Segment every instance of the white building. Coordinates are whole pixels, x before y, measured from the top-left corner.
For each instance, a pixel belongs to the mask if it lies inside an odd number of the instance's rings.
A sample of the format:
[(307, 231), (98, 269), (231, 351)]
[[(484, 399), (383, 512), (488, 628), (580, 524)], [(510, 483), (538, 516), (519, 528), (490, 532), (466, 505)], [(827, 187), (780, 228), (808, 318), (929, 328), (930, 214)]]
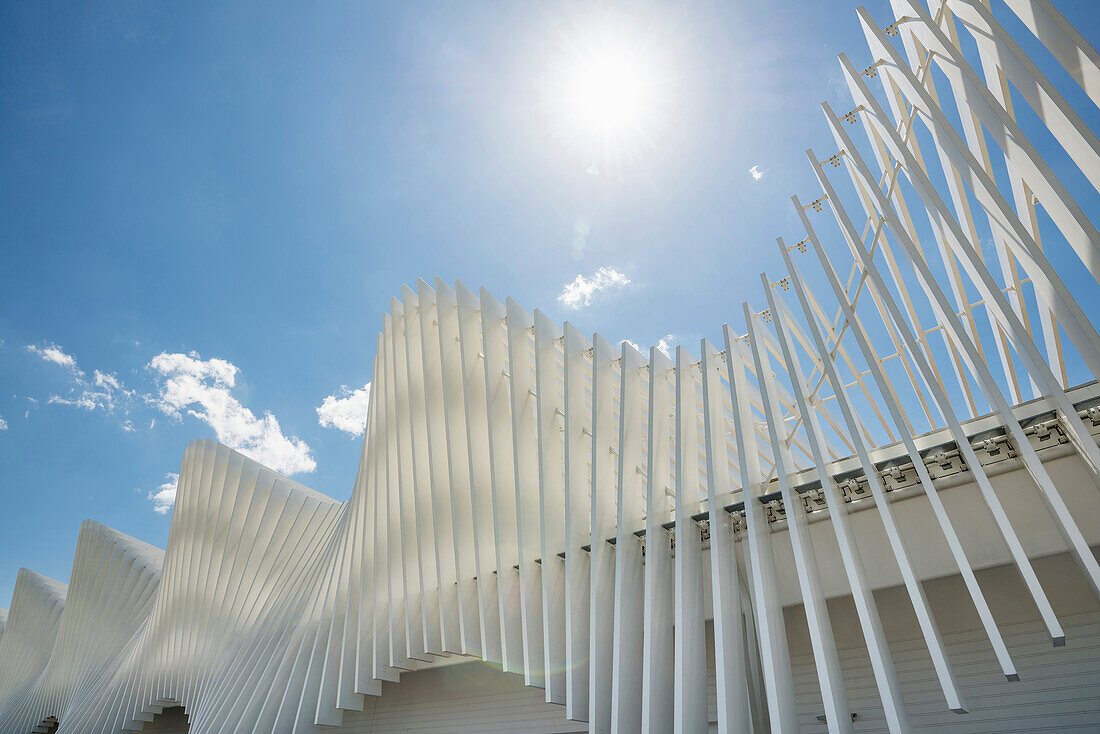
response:
[[(81, 528), (69, 586), (22, 570), (0, 638), (0, 732), (637, 732), (963, 732), (1100, 731), (1100, 447), (1100, 347), (1094, 298), (1063, 283), (1072, 270), (1100, 282), (1100, 236), (1084, 207), (1100, 190), (1100, 142), (1065, 95), (1100, 104), (1100, 55), (1044, 0), (952, 0), (893, 0), (896, 20), (886, 25), (859, 11), (871, 53), (866, 63), (839, 59), (854, 100), (851, 111), (822, 106), (837, 148), (807, 153), (821, 188), (791, 199), (803, 229), (777, 245), (786, 267), (728, 319), (721, 343), (642, 353), (458, 285), (419, 283), (395, 299), (379, 333), (363, 456), (350, 500), (341, 504), (210, 441), (194, 442), (184, 454), (168, 547), (163, 552), (89, 520)], [(1065, 69), (1065, 84), (1051, 81), (995, 18), (1015, 16)], [(1073, 185), (1061, 181), (1021, 127), (1055, 142)]]

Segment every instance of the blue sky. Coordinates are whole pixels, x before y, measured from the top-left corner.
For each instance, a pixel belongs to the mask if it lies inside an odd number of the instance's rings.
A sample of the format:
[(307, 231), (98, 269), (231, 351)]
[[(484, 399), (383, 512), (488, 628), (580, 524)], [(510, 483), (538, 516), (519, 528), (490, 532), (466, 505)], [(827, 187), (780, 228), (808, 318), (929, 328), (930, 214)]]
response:
[[(846, 50), (856, 64), (869, 60), (852, 2), (763, 2), (600, 5), (654, 50), (664, 74), (659, 113), (647, 140), (598, 161), (570, 138), (547, 90), (562, 44), (594, 17), (590, 3), (328, 3), (324, 4), (4, 3), (0, 15), (0, 414), (0, 606), (6, 605), (20, 565), (66, 581), (80, 521), (90, 517), (163, 548), (171, 516), (164, 496), (155, 499), (192, 438), (222, 438), (326, 494), (343, 500), (349, 495), (360, 452), (355, 429), (374, 354), (374, 337), (390, 299), (419, 277), (462, 280), (617, 340), (697, 344), (701, 335), (718, 339), (722, 322), (740, 323), (740, 301), (762, 299), (758, 273), (781, 270), (774, 237), (799, 231), (788, 197), (817, 191), (803, 154), (807, 147), (834, 152), (818, 103), (849, 109), (834, 56)], [(1097, 7), (1082, 0), (1058, 4), (1087, 34), (1096, 27)], [(886, 0), (865, 3), (883, 26), (892, 20)]]

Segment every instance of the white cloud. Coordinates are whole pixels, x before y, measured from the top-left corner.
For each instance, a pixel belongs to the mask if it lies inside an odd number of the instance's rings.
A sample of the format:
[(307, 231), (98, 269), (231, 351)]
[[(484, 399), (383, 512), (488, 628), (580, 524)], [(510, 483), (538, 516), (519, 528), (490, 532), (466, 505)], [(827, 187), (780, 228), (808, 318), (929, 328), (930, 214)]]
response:
[(751, 175), (754, 181), (757, 181), (763, 178), (768, 169), (762, 169), (757, 165), (753, 165), (748, 171)]
[(369, 400), (371, 383), (367, 383), (363, 387), (353, 391), (346, 386), (342, 386), (337, 394), (326, 396), (321, 406), (316, 409), (319, 425), (326, 427), (332, 427), (355, 436), (361, 436), (364, 432)]
[(55, 344), (49, 343), (42, 347), (38, 347), (30, 344), (26, 347), (28, 351), (38, 356), (44, 360), (71, 369), (76, 373), (80, 373), (75, 360), (71, 355), (67, 354), (59, 347)]
[(167, 514), (169, 510), (173, 507), (176, 497), (177, 486), (179, 475), (174, 473), (167, 473), (165, 476), (165, 481), (154, 490), (147, 493), (147, 499), (154, 502), (153, 511), (159, 514)]
[(70, 389), (68, 396), (51, 395), (48, 400), (48, 404), (58, 404), (72, 406), (91, 411), (100, 410), (110, 413), (114, 411), (120, 401), (127, 401), (134, 395), (133, 391), (125, 388), (115, 375), (94, 370), (92, 381), (88, 381), (85, 374), (74, 365), (73, 388)]
[(71, 374), (72, 385), (67, 395), (52, 394), (47, 403), (71, 406), (91, 411), (100, 410), (110, 413), (114, 411), (121, 400), (127, 400), (133, 396), (133, 391), (127, 390), (121, 383), (115, 374), (94, 370), (92, 380), (88, 380), (86, 373), (79, 367), (74, 357), (66, 353), (57, 344), (49, 343), (42, 347), (28, 345), (27, 350), (46, 361), (66, 368)]
[(1, 416), (0, 417), (0, 431), (4, 431), (8, 430), (8, 425), (5, 419)]
[(601, 291), (613, 288), (620, 288), (631, 283), (630, 279), (620, 272), (612, 268), (601, 267), (590, 277), (586, 277), (582, 274), (578, 274), (574, 281), (565, 285), (558, 297), (558, 301), (564, 306), (574, 309), (589, 305), (594, 295)]
[(98, 370), (94, 370), (94, 383), (97, 387), (101, 387), (109, 389), (118, 390), (122, 389), (119, 381), (116, 375), (103, 373)]
[(635, 350), (640, 352), (641, 350), (638, 344), (628, 339), (624, 339), (620, 344), (627, 344), (631, 346)]
[(70, 406), (92, 411), (101, 409), (108, 413), (113, 412), (116, 406), (116, 398), (115, 391), (109, 388), (102, 390), (96, 390), (85, 387), (78, 383), (78, 387), (82, 387), (81, 391), (73, 388), (67, 398), (56, 394), (50, 395), (47, 402), (51, 404), (57, 404)]
[[(675, 359), (675, 345), (679, 338), (672, 334), (666, 334), (663, 338), (659, 339), (656, 345), (657, 349), (670, 359)], [(630, 340), (624, 340), (620, 343), (625, 343), (630, 345), (636, 350), (648, 355), (650, 351), (647, 349), (643, 350), (638, 344)]]
[(182, 354), (162, 353), (153, 358), (148, 365), (158, 376), (158, 394), (150, 398), (152, 403), (168, 416), (179, 419), (184, 412), (205, 422), (213, 428), (218, 441), (281, 473), (290, 474), (313, 471), (316, 467), (309, 445), (296, 437), (285, 435), (274, 415), (267, 411), (259, 419), (233, 396), (232, 392), (239, 369), (230, 362), (219, 359), (202, 360), (197, 353)]
[[(127, 388), (115, 373), (93, 370), (90, 376), (80, 368), (75, 358), (52, 342), (41, 346), (28, 346), (27, 350), (44, 360), (67, 369), (70, 383), (69, 392), (49, 395), (47, 403), (112, 414), (117, 411), (122, 413), (121, 429), (128, 432), (140, 430), (146, 419), (135, 411), (139, 406), (150, 405), (179, 420), (184, 412), (209, 424), (220, 442), (281, 473), (290, 474), (313, 471), (316, 467), (308, 445), (297, 437), (284, 435), (277, 419), (269, 411), (258, 417), (231, 394), (238, 372), (237, 367), (222, 359), (201, 360), (198, 354), (159, 354), (147, 365), (154, 373), (155, 388), (151, 394)], [(155, 428), (155, 416), (148, 421), (148, 429)], [(29, 398), (31, 405), (26, 412), (27, 416), (37, 401)]]

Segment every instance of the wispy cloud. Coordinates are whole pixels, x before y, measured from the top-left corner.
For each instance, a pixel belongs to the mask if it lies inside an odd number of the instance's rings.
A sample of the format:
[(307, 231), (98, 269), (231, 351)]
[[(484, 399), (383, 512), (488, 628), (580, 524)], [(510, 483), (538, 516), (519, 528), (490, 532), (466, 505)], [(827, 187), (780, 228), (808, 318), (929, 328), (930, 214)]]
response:
[(218, 358), (203, 360), (195, 351), (188, 354), (162, 353), (154, 357), (147, 366), (156, 374), (158, 392), (149, 400), (167, 416), (180, 419), (183, 412), (205, 422), (213, 428), (218, 441), (281, 473), (290, 474), (315, 471), (316, 465), (307, 443), (294, 436), (285, 436), (274, 414), (267, 412), (259, 419), (232, 394), (239, 371), (232, 363)]
[(332, 427), (345, 432), (354, 436), (360, 436), (364, 433), (370, 394), (371, 383), (367, 383), (361, 388), (352, 390), (346, 386), (341, 386), (337, 394), (326, 396), (323, 401), (322, 405), (316, 408), (319, 424), (324, 427)]
[(134, 396), (134, 392), (125, 388), (115, 373), (106, 373), (95, 369), (91, 378), (78, 366), (76, 359), (54, 343), (48, 343), (43, 346), (28, 345), (27, 350), (47, 362), (63, 367), (69, 372), (72, 385), (66, 395), (53, 394), (49, 396), (48, 403), (71, 406), (91, 411), (101, 410), (111, 414), (121, 401), (126, 401)]
[(176, 494), (179, 475), (174, 473), (166, 473), (164, 482), (155, 489), (147, 493), (147, 499), (153, 502), (153, 511), (159, 514), (167, 514), (174, 504), (176, 498)]
[(751, 175), (754, 181), (757, 181), (763, 178), (768, 169), (762, 169), (757, 165), (753, 165), (748, 171)]
[(26, 349), (44, 360), (70, 369), (75, 372), (79, 372), (75, 359), (70, 355), (66, 353), (58, 346), (52, 343), (48, 343), (41, 347), (33, 345), (28, 345)]
[(0, 417), (0, 431), (7, 431), (8, 429), (8, 425), (5, 419), (1, 416)]
[[(678, 338), (672, 334), (668, 334), (658, 340), (656, 347), (657, 349), (670, 359), (674, 359), (675, 344), (678, 342)], [(620, 343), (625, 343), (642, 353), (648, 355), (650, 350), (647, 348), (643, 350), (638, 344), (630, 340), (624, 340)]]
[(104, 373), (94, 369), (92, 380), (88, 380), (82, 371), (75, 373), (74, 384), (68, 396), (50, 395), (48, 403), (72, 406), (91, 411), (102, 410), (108, 413), (114, 412), (120, 401), (127, 400), (133, 396), (133, 391), (127, 390), (113, 373)]
[(604, 290), (620, 288), (631, 283), (630, 279), (622, 273), (613, 268), (602, 267), (589, 277), (579, 273), (574, 280), (566, 285), (558, 296), (558, 300), (562, 305), (576, 310), (591, 303), (593, 296)]
[(670, 359), (674, 359), (674, 349), (675, 343), (679, 340), (672, 334), (667, 334), (666, 336), (658, 340), (657, 349)]

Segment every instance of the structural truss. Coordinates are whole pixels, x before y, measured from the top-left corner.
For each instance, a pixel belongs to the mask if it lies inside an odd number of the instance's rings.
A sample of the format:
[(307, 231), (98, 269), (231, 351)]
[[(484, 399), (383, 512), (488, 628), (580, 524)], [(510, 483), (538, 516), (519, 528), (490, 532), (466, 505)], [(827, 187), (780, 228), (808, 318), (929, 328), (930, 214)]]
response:
[[(715, 343), (640, 352), (458, 284), (420, 282), (393, 301), (378, 339), (361, 465), (349, 501), (335, 502), (216, 443), (196, 441), (184, 453), (168, 546), (164, 553), (89, 521), (81, 528), (70, 586), (21, 571), (0, 643), (0, 732), (112, 732), (141, 729), (162, 707), (184, 705), (193, 731), (309, 732), (335, 725), (406, 670), (454, 654), (497, 662), (595, 731), (706, 731), (708, 659), (712, 660), (720, 732), (799, 730), (780, 588), (790, 578), (805, 613), (825, 720), (831, 733), (853, 730), (815, 541), (827, 534), (855, 608), (889, 732), (911, 729), (861, 547), (863, 528), (874, 526), (905, 590), (933, 668), (940, 707), (964, 713), (968, 706), (924, 591), (913, 548), (939, 547), (960, 576), (1004, 677), (1019, 674), (978, 579), (966, 543), (970, 519), (947, 510), (940, 494), (951, 483), (971, 485), (1054, 645), (1066, 638), (1019, 533), (990, 478), (1011, 469), (1023, 470), (1081, 571), (1080, 577), (1100, 599), (1100, 569), (1089, 544), (1098, 540), (1048, 471), (1048, 456), (1074, 454), (1094, 481), (1100, 476), (1097, 305), (1100, 235), (1087, 212), (1100, 202), (1100, 142), (1085, 120), (1100, 102), (1100, 56), (1046, 0), (891, 1), (896, 18), (885, 25), (859, 9), (870, 62), (839, 58), (852, 109), (821, 108), (836, 147), (806, 154), (820, 190), (791, 200), (800, 228), (777, 244), (786, 274), (763, 278), (755, 307), (745, 303)], [(907, 538), (897, 516), (898, 498), (925, 495), (936, 532)]]

